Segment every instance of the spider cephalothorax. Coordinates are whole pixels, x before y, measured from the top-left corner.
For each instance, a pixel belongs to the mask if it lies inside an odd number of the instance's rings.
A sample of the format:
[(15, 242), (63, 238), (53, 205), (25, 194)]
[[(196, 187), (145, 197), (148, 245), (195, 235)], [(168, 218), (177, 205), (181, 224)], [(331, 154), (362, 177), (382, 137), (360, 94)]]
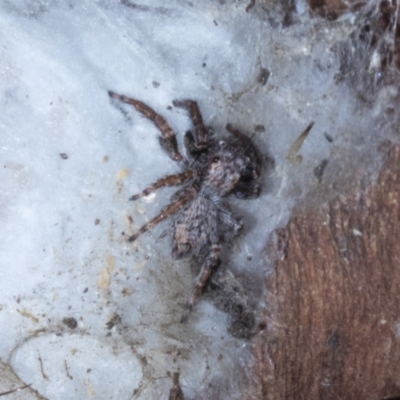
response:
[(162, 178), (138, 194), (131, 197), (131, 201), (147, 195), (159, 188), (170, 186), (185, 185), (171, 196), (171, 203), (162, 210), (158, 215), (143, 226), (127, 240), (132, 242), (145, 232), (160, 222), (172, 216), (172, 254), (175, 259), (190, 254), (198, 255), (206, 253), (191, 296), (187, 303), (185, 312), (180, 321), (186, 320), (193, 305), (205, 286), (212, 271), (218, 265), (222, 240), (236, 236), (243, 226), (242, 221), (234, 216), (227, 204), (227, 200), (231, 195), (243, 199), (257, 198), (260, 192), (260, 186), (257, 182), (261, 169), (261, 159), (257, 150), (249, 138), (228, 124), (226, 128), (230, 134), (225, 138), (215, 139), (212, 129), (204, 125), (196, 102), (191, 100), (173, 101), (174, 106), (187, 109), (195, 129), (186, 133), (184, 140), (187, 156), (181, 154), (178, 147), (175, 134), (164, 118), (143, 102), (110, 91), (109, 96), (131, 105), (156, 124), (161, 133), (160, 144), (170, 157), (180, 165), (182, 172)]

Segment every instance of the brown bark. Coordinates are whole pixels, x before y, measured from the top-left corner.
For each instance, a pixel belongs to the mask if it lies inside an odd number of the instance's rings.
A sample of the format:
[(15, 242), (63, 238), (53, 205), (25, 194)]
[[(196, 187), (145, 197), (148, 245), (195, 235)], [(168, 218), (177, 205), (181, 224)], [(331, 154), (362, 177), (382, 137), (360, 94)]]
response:
[(291, 220), (287, 227), (277, 232), (268, 247), (268, 253), (275, 252), (276, 259), (272, 274), (267, 281), (266, 310), (266, 328), (255, 341), (253, 351), (255, 360), (254, 367), (256, 375), (256, 398), (267, 399), (377, 400), (400, 395), (400, 226), (399, 222), (400, 184), (400, 147), (386, 145), (384, 149), (387, 161), (376, 182), (366, 187), (360, 184), (347, 194), (313, 212), (304, 213)]

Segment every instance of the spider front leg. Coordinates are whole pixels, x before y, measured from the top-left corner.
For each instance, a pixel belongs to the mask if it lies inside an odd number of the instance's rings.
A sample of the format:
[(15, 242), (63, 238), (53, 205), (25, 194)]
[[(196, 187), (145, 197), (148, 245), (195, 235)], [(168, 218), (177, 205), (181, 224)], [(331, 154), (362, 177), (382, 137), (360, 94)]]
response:
[(146, 196), (160, 188), (180, 185), (185, 182), (194, 178), (198, 176), (198, 171), (193, 169), (194, 170), (188, 170), (182, 173), (167, 176), (158, 180), (150, 186), (145, 189), (141, 192), (135, 195), (131, 196), (129, 200), (132, 201), (136, 200), (142, 197)]
[(197, 278), (196, 281), (193, 292), (185, 307), (185, 310), (181, 318), (180, 322), (185, 323), (192, 309), (194, 304), (202, 292), (214, 268), (218, 265), (219, 261), (219, 257), (221, 248), (217, 242), (211, 245), (210, 252), (203, 263)]
[[(207, 148), (209, 144), (208, 142), (209, 136), (211, 129), (205, 126), (203, 122), (201, 114), (199, 110), (197, 102), (192, 100), (181, 100), (183, 101), (174, 100), (173, 105), (187, 110), (192, 121), (194, 128), (194, 140), (197, 151), (201, 151)], [(193, 134), (189, 133), (191, 134), (193, 139)]]
[(188, 154), (189, 154), (193, 157), (195, 157), (201, 154), (202, 150), (198, 148), (197, 144), (192, 132), (188, 130), (185, 134), (184, 139), (184, 145), (186, 149)]
[(163, 149), (165, 150), (172, 160), (179, 162), (185, 161), (184, 157), (179, 152), (175, 134), (171, 127), (170, 127), (165, 119), (160, 115), (155, 112), (152, 108), (148, 106), (144, 103), (138, 100), (122, 95), (116, 93), (112, 91), (107, 92), (111, 98), (114, 98), (131, 105), (135, 107), (135, 109), (141, 113), (155, 124), (162, 134), (159, 138), (160, 143)]

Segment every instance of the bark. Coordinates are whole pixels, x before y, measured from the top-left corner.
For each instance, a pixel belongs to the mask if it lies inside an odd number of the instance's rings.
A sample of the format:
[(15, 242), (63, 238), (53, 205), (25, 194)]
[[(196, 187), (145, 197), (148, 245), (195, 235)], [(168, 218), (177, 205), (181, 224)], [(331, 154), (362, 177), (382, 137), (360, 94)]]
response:
[(366, 186), (361, 183), (350, 192), (317, 210), (303, 213), (292, 219), (285, 229), (275, 232), (266, 251), (276, 256), (272, 275), (266, 280), (266, 328), (256, 339), (253, 346), (255, 381), (255, 398), (264, 399), (378, 400), (391, 397), (400, 396), (400, 241), (399, 207), (400, 179), (400, 147), (384, 145), (386, 161), (377, 181)]

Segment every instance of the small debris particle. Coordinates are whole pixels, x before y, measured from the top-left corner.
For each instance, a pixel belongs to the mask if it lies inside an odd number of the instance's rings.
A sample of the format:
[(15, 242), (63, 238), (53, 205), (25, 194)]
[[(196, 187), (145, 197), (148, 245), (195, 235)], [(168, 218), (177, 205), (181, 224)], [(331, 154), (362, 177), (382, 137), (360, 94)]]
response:
[(100, 270), (99, 275), (97, 281), (97, 285), (99, 289), (103, 290), (107, 290), (109, 286), (110, 282), (110, 276), (109, 271), (107, 267), (105, 267)]
[(133, 290), (129, 288), (123, 288), (121, 291), (122, 295), (125, 297), (130, 296), (133, 292)]
[(142, 260), (141, 262), (137, 263), (134, 267), (135, 270), (137, 271), (141, 271), (147, 262), (147, 260)]
[(109, 156), (105, 155), (103, 158), (103, 163), (105, 163), (109, 161)]
[(255, 124), (254, 129), (256, 133), (261, 133), (265, 132), (265, 126), (263, 125), (256, 125)]
[(246, 6), (245, 11), (248, 12), (249, 12), (249, 11), (253, 6), (254, 8), (255, 3), (255, 0), (250, 0), (249, 4)]
[(302, 161), (302, 156), (297, 154), (303, 143), (307, 137), (314, 124), (313, 120), (307, 127), (299, 136), (294, 142), (291, 146), (287, 154), (286, 158), (291, 164), (295, 165), (299, 165)]
[(261, 68), (261, 70), (257, 80), (262, 86), (266, 85), (267, 82), (270, 75), (270, 71), (269, 70), (265, 68)]
[(328, 142), (331, 143), (333, 142), (333, 140), (332, 136), (331, 136), (327, 133), (325, 131), (324, 135)]
[(88, 288), (86, 287), (83, 292), (86, 293), (88, 292)]
[(17, 309), (17, 312), (21, 315), (26, 318), (28, 318), (34, 322), (37, 323), (39, 322), (39, 319), (33, 315), (29, 312), (24, 310), (21, 310)]
[(258, 326), (259, 328), (259, 330), (263, 330), (266, 329), (267, 325), (265, 322), (260, 322)]
[(328, 163), (328, 161), (327, 159), (323, 159), (320, 164), (316, 167), (315, 167), (313, 171), (316, 178), (317, 178), (320, 182), (323, 175), (325, 169)]
[(96, 218), (94, 223), (95, 225), (99, 225), (100, 221), (98, 218)]
[(154, 88), (158, 88), (160, 85), (160, 83), (156, 81), (152, 81), (152, 84)]
[(106, 324), (107, 329), (111, 330), (111, 329), (121, 321), (121, 317), (117, 314), (114, 314)]
[(62, 321), (68, 328), (72, 329), (76, 329), (78, 324), (75, 318), (71, 317), (64, 317)]
[(48, 376), (45, 374), (43, 366), (43, 362), (41, 357), (39, 353), (39, 355), (38, 360), (40, 364), (40, 367), (43, 379), (48, 380), (49, 380)]
[(121, 180), (125, 179), (128, 175), (129, 173), (128, 169), (122, 169), (117, 172), (117, 180)]
[(68, 155), (65, 153), (61, 153), (59, 154), (60, 156), (63, 160), (67, 160), (68, 159)]
[(95, 395), (95, 391), (92, 385), (89, 385), (86, 387), (87, 391), (89, 397), (93, 397)]
[(71, 380), (74, 378), (70, 375), (68, 367), (67, 362), (68, 361), (64, 360), (64, 364), (66, 372), (67, 377)]

